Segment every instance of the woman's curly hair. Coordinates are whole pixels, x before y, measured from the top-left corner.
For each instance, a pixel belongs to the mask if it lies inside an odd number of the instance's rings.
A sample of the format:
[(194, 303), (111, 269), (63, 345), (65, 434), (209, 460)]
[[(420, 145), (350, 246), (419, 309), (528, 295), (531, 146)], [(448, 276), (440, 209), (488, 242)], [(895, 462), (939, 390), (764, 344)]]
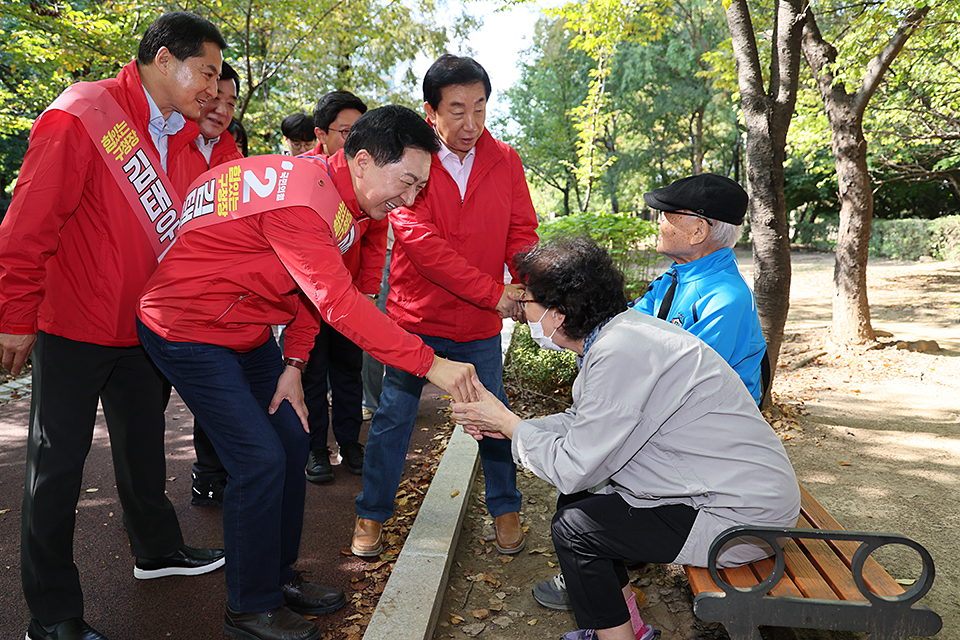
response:
[(563, 238), (542, 243), (516, 255), (519, 277), (528, 287), (528, 296), (546, 308), (557, 308), (565, 317), (562, 327), (563, 333), (572, 340), (579, 340), (589, 335), (601, 322), (627, 309), (623, 274), (613, 263), (607, 252), (587, 236)]

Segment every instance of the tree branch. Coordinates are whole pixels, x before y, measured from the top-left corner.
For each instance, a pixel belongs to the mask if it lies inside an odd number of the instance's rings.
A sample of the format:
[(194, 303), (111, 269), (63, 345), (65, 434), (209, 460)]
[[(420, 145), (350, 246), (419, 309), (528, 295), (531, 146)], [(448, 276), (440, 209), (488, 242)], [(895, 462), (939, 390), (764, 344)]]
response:
[(861, 87), (854, 97), (853, 106), (858, 116), (862, 116), (870, 99), (874, 93), (884, 74), (909, 38), (929, 11), (930, 6), (922, 6), (913, 9), (905, 16), (899, 28), (881, 52), (876, 55), (867, 66)]

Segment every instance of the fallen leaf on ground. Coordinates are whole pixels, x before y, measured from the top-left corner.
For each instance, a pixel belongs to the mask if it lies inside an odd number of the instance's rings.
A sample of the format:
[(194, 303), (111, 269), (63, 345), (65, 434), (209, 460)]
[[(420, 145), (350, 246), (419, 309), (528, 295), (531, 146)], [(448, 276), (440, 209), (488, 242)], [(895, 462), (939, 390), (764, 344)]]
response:
[(470, 637), (474, 637), (480, 634), (485, 628), (485, 624), (481, 622), (465, 625), (462, 629), (463, 633)]
[(473, 617), (479, 620), (483, 620), (489, 617), (490, 613), (488, 609), (476, 609), (472, 611)]
[(460, 616), (455, 614), (451, 614), (450, 619), (451, 624), (456, 625), (462, 624), (466, 620)]

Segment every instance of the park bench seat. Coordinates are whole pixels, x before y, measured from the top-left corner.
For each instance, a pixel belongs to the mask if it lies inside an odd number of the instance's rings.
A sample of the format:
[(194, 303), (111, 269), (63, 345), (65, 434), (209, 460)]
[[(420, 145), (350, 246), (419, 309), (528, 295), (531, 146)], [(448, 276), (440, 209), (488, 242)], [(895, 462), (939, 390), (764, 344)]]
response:
[[(936, 613), (922, 605), (915, 604), (932, 586), (935, 571), (932, 557), (921, 545), (901, 535), (845, 531), (801, 484), (801, 511), (796, 528), (735, 527), (718, 536), (711, 546), (708, 562), (711, 569), (686, 566), (685, 571), (695, 597), (694, 612), (702, 621), (722, 623), (733, 640), (760, 640), (760, 625), (870, 632), (872, 640), (903, 640), (909, 636), (933, 636), (941, 629), (942, 621)], [(917, 551), (923, 564), (920, 577), (909, 589), (904, 589), (869, 553), (886, 544), (902, 544)], [(740, 536), (760, 537), (775, 549), (777, 555), (743, 566), (716, 570), (716, 559), (724, 544)], [(790, 538), (781, 548), (775, 541)]]

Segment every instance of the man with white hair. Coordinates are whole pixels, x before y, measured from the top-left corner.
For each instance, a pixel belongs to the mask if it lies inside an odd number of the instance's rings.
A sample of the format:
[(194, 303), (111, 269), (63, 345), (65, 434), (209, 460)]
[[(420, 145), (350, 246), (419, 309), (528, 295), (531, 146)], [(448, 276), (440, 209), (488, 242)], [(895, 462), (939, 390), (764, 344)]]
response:
[(738, 374), (758, 404), (762, 396), (761, 366), (766, 350), (753, 294), (740, 273), (733, 249), (740, 237), (748, 200), (747, 194), (737, 182), (720, 175), (705, 173), (677, 180), (669, 185), (644, 194), (646, 204), (659, 212), (658, 252), (675, 260), (668, 271), (652, 282), (644, 296), (633, 303), (634, 309), (670, 322), (697, 336), (721, 355)]

